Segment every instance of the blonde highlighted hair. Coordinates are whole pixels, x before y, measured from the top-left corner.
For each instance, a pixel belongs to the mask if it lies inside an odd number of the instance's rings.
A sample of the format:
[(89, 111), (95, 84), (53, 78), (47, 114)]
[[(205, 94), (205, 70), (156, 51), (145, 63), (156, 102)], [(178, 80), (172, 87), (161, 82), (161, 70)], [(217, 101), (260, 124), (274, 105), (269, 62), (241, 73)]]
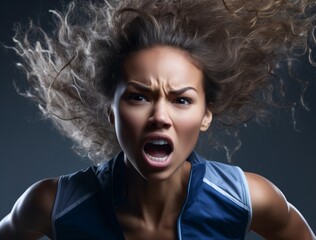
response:
[(63, 134), (73, 139), (79, 152), (86, 154), (96, 162), (101, 162), (112, 156), (120, 150), (113, 127), (108, 120), (108, 109), (112, 101), (116, 85), (122, 80), (121, 65), (128, 56), (142, 49), (160, 45), (171, 46), (187, 52), (195, 61), (203, 72), (207, 104), (213, 113), (215, 121), (222, 126), (234, 126), (253, 118), (258, 119), (264, 116), (266, 107), (275, 104), (275, 96), (283, 96), (285, 82), (276, 74), (279, 62), (283, 61), (291, 65), (295, 59), (306, 54), (312, 56), (310, 44), (315, 44), (315, 26), (314, 1), (303, 0), (147, 0), (115, 0), (91, 1), (71, 1), (63, 11), (51, 11), (56, 21), (55, 29), (47, 32), (31, 23), (26, 33), (18, 31), (14, 39), (14, 48), (23, 61), (18, 65), (26, 71), (29, 87), (24, 94), (38, 104), (45, 117), (49, 118)]

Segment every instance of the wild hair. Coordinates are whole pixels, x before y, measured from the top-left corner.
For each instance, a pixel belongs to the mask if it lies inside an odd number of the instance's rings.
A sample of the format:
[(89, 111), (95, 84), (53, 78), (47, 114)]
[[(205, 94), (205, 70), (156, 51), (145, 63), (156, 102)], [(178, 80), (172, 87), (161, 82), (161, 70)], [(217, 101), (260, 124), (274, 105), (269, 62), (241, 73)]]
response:
[(97, 162), (104, 161), (119, 151), (114, 129), (108, 120), (109, 109), (116, 86), (122, 79), (121, 67), (126, 58), (140, 50), (159, 45), (172, 47), (186, 51), (203, 71), (207, 105), (211, 110), (217, 123), (223, 126), (234, 126), (254, 118), (259, 119), (265, 115), (265, 107), (275, 104), (275, 96), (284, 96), (283, 88), (284, 82), (275, 72), (280, 61), (287, 61), (290, 65), (298, 52), (302, 55), (312, 55), (308, 44), (315, 44), (314, 29), (316, 16), (311, 13), (313, 8), (313, 0), (256, 0), (252, 1), (240, 0), (124, 0), (93, 1), (70, 2), (64, 12), (51, 11), (57, 21), (55, 30), (49, 33), (31, 23), (27, 33), (17, 32), (14, 39), (16, 52), (22, 59), (20, 66), (26, 71), (29, 87), (25, 95), (38, 103), (45, 117), (50, 118), (61, 132), (75, 141), (77, 148)]

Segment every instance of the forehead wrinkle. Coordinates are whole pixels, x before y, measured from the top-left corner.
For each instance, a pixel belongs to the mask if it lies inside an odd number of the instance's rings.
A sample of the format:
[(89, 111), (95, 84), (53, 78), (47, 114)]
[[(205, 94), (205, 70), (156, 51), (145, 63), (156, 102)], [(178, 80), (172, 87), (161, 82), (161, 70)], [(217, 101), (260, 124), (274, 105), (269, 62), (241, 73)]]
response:
[[(152, 83), (153, 81), (153, 88), (156, 88), (156, 91), (161, 95), (177, 94), (181, 93), (184, 88), (189, 88), (189, 87), (176, 83), (179, 81), (172, 80), (172, 75), (171, 77), (167, 76), (166, 78), (162, 77), (158, 77), (154, 78), (154, 76), (151, 80)], [(190, 86), (190, 87), (194, 88), (191, 86)]]
[[(159, 47), (144, 51), (141, 51), (139, 55), (135, 55), (134, 57), (127, 60), (124, 65), (125, 71), (128, 71), (128, 77), (125, 82), (134, 81), (140, 82), (147, 86), (148, 90), (158, 92), (162, 95), (166, 95), (168, 93), (177, 92), (180, 88), (191, 87), (198, 91), (201, 89), (197, 82), (203, 79), (203, 75), (199, 68), (192, 62), (192, 58), (185, 52), (179, 51), (177, 49), (162, 47), (164, 48)], [(166, 59), (165, 55), (166, 53), (171, 54), (172, 61), (169, 56)], [(174, 61), (179, 61), (179, 65), (174, 65)], [(194, 77), (194, 81), (187, 79), (190, 78)], [(192, 74), (195, 76), (189, 76), (186, 74)], [(181, 70), (185, 67), (184, 72)], [(162, 61), (161, 57), (165, 58)], [(197, 70), (199, 73), (195, 74)]]
[[(158, 84), (147, 84), (142, 81), (138, 81), (137, 79), (130, 78), (130, 81), (126, 82), (126, 86), (130, 86), (141, 89), (141, 90), (146, 91), (157, 92), (160, 96), (161, 94), (161, 89), (167, 96), (168, 94), (175, 95), (179, 95), (185, 92), (190, 90), (194, 91), (198, 94), (198, 90), (194, 86), (189, 85), (185, 85), (178, 87), (172, 87), (169, 83), (171, 82), (167, 80), (163, 81), (162, 81), (158, 79), (156, 81), (153, 77), (151, 81), (148, 82), (154, 82)], [(167, 82), (169, 86), (165, 87), (164, 86), (163, 82)], [(159, 86), (157, 87), (153, 86), (155, 85)]]
[(163, 92), (168, 92), (169, 89), (172, 90), (174, 89), (170, 86), (170, 80), (157, 76), (152, 75), (154, 74), (149, 75), (145, 74), (148, 76), (136, 77), (129, 77), (127, 80), (126, 84), (129, 85), (134, 85), (134, 84), (139, 87), (144, 89), (145, 90), (149, 90), (157, 92), (161, 90), (165, 91)]

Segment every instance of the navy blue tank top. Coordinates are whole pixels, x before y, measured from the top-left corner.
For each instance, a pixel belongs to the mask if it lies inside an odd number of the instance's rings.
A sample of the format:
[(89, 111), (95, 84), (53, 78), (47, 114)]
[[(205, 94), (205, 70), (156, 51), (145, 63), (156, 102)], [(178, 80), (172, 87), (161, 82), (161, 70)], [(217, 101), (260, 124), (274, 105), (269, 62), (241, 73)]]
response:
[[(252, 214), (250, 196), (246, 179), (242, 170), (238, 167), (205, 160), (193, 152), (188, 159), (192, 165), (188, 187), (187, 196), (177, 222), (177, 235), (179, 240), (205, 239), (222, 240), (239, 240), (244, 239), (249, 229)], [(100, 166), (95, 166), (73, 174), (60, 177), (52, 215), (54, 238), (58, 240), (103, 239), (110, 240), (125, 239), (115, 214), (115, 206), (124, 200), (124, 190), (126, 186), (124, 180), (125, 170), (122, 152), (116, 157)]]

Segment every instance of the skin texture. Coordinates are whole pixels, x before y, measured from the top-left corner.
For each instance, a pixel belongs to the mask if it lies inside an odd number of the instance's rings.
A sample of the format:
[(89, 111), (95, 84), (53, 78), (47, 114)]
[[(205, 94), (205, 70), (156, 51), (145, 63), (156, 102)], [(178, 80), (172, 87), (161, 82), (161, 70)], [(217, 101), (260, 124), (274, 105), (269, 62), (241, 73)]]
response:
[[(212, 117), (211, 111), (206, 108), (201, 71), (185, 52), (168, 47), (155, 47), (138, 52), (126, 60), (123, 67), (124, 79), (117, 88), (112, 106), (111, 121), (114, 125), (118, 140), (125, 154), (125, 163), (127, 167), (127, 180), (129, 191), (126, 202), (115, 211), (126, 239), (176, 239), (176, 221), (185, 198), (191, 166), (186, 160), (196, 144), (200, 131), (206, 131), (211, 123)], [(272, 183), (260, 176), (250, 173), (246, 173), (252, 201), (253, 214), (251, 229), (260, 234), (266, 239), (279, 240), (314, 240), (314, 236), (304, 219), (294, 207), (289, 204), (283, 195)], [(50, 218), (57, 187), (57, 179), (47, 179), (32, 186), (22, 195), (13, 208), (12, 212), (0, 222), (0, 239), (36, 239), (42, 235), (52, 236), (51, 222)], [(166, 163), (158, 164), (149, 160), (144, 151), (144, 145), (151, 139), (167, 139), (172, 146), (172, 151)]]

